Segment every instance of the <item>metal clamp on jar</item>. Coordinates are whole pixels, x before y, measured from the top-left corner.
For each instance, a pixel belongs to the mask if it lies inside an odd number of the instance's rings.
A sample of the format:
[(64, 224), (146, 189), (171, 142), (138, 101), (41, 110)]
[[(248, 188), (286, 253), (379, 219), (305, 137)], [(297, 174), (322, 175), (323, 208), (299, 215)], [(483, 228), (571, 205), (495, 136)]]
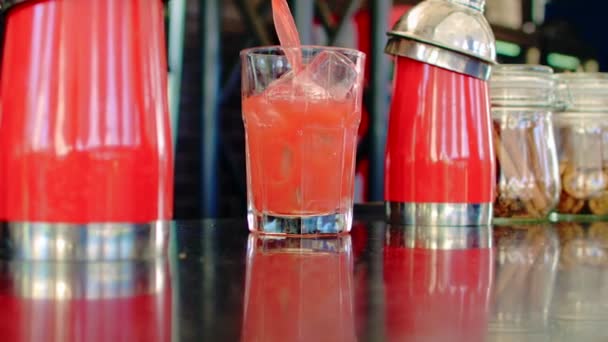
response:
[(385, 168), (387, 213), (391, 223), (445, 226), (487, 225), (491, 223), (495, 168), (494, 153), (491, 138), (490, 108), (487, 83), (496, 56), (494, 35), (483, 14), (485, 0), (428, 0), (416, 6), (403, 17), (389, 33), (390, 38), (386, 49), (387, 53), (396, 56), (395, 85), (390, 115)]

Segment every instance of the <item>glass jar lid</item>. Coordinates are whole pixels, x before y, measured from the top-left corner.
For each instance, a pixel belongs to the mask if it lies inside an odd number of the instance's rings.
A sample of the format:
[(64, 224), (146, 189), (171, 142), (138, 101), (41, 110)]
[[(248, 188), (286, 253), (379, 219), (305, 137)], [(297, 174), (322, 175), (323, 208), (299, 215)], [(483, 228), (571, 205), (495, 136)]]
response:
[(554, 107), (556, 103), (556, 83), (552, 68), (546, 66), (536, 65), (510, 64), (493, 66), (492, 74), (489, 84), (492, 107)]
[(558, 83), (558, 92), (559, 100), (563, 108), (567, 112), (608, 112), (608, 73), (566, 73), (557, 75)]

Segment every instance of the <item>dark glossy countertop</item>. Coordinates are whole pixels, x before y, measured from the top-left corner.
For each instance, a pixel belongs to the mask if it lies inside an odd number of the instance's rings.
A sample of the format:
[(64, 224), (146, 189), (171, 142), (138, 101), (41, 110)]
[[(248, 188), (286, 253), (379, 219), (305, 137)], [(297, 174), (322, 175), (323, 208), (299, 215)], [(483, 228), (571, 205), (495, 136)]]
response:
[(487, 228), (454, 228), (392, 227), (385, 225), (376, 211), (359, 207), (352, 233), (343, 237), (306, 240), (295, 239), (259, 238), (248, 233), (245, 220), (211, 220), (196, 222), (176, 222), (173, 228), (169, 259), (145, 262), (79, 263), (25, 262), (7, 259), (0, 263), (0, 337), (4, 341), (386, 341), (608, 341), (608, 227), (608, 223), (580, 224), (571, 223)]

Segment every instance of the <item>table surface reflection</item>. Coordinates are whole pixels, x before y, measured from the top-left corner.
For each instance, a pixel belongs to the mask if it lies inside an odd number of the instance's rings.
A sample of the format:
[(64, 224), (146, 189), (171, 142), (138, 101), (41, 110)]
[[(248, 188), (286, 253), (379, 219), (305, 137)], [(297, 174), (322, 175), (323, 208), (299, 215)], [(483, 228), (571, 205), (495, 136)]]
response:
[(176, 222), (173, 227), (170, 255), (166, 260), (104, 263), (63, 263), (4, 260), (0, 262), (0, 335), (3, 341), (505, 341), (608, 341), (608, 301), (608, 223), (572, 223), (506, 226), (487, 228), (434, 228), (388, 226), (375, 215), (360, 214), (351, 234), (337, 238), (305, 239), (264, 238), (248, 234), (244, 220), (211, 220), (196, 222)]

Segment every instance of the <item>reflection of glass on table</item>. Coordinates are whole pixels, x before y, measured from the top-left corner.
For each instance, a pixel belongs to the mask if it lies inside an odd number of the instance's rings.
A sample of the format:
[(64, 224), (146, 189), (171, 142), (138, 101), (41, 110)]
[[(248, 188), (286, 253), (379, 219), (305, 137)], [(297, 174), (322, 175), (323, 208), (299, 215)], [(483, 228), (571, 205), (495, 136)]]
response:
[(250, 234), (248, 249), (243, 331), (242, 340), (271, 342), (278, 341), (355, 341), (353, 271), (352, 249), (350, 236), (343, 236), (335, 238), (311, 239), (262, 237)]

